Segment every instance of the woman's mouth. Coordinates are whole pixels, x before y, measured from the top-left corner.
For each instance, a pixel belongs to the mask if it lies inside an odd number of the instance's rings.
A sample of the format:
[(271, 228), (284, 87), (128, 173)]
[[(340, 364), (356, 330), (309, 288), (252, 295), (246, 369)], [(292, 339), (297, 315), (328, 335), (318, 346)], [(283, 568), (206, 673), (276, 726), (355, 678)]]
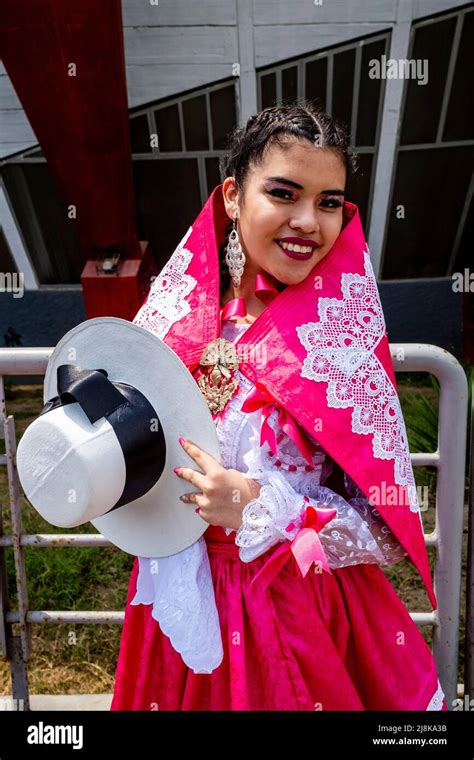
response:
[(288, 256), (293, 259), (303, 260), (307, 260), (311, 258), (314, 252), (319, 246), (316, 245), (315, 247), (307, 246), (284, 242), (276, 239), (276, 242), (282, 251)]

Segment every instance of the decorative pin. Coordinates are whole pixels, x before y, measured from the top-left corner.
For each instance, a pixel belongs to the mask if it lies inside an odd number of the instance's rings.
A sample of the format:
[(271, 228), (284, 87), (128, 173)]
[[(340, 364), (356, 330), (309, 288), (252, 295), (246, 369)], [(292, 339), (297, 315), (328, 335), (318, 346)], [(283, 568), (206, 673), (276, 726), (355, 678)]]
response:
[(238, 378), (234, 377), (234, 373), (239, 365), (235, 345), (230, 341), (220, 337), (208, 343), (201, 356), (200, 361), (201, 372), (197, 380), (199, 386), (212, 414), (221, 412), (238, 388), (239, 382)]

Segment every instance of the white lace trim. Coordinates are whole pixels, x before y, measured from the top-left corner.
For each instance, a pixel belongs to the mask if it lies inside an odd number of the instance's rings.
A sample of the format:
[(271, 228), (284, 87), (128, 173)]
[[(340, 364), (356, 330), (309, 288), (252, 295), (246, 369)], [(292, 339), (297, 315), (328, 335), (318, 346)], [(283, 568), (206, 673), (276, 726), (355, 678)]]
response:
[(210, 673), (219, 666), (223, 659), (223, 649), (219, 618), (216, 604), (209, 560), (205, 539), (201, 537), (197, 542), (177, 554), (158, 558), (139, 557), (139, 571), (136, 594), (130, 604), (152, 604), (152, 617), (158, 622), (163, 633), (168, 636), (175, 650), (180, 653), (185, 664), (196, 673)]
[(132, 322), (146, 329), (163, 339), (174, 324), (190, 313), (191, 307), (185, 299), (192, 291), (197, 283), (196, 279), (185, 273), (193, 256), (192, 252), (184, 247), (192, 231), (191, 225), (171, 257), (160, 273), (153, 282), (146, 301), (142, 306)]
[(318, 304), (319, 321), (304, 324), (296, 328), (300, 341), (308, 353), (303, 365), (301, 376), (318, 382), (328, 383), (326, 395), (328, 406), (334, 408), (353, 408), (351, 425), (353, 432), (363, 435), (372, 435), (372, 450), (375, 458), (394, 461), (394, 477), (396, 484), (407, 487), (411, 512), (421, 512), (412, 469), (405, 425), (396, 390), (374, 351), (386, 332), (385, 322), (368, 249), (364, 253), (365, 277), (354, 273), (341, 275), (342, 299), (319, 297)]
[(251, 382), (236, 369), (234, 377), (239, 378), (239, 385), (237, 390), (233, 397), (229, 400), (225, 408), (223, 416), (217, 418), (216, 427), (222, 466), (229, 468), (238, 469), (238, 462), (239, 446), (244, 428), (248, 422), (245, 415), (240, 408), (248, 391), (252, 386)]
[(240, 559), (244, 562), (250, 562), (277, 542), (286, 540), (293, 536), (284, 530), (292, 520), (296, 520), (303, 510), (304, 498), (295, 492), (279, 472), (268, 474), (268, 483), (261, 486), (259, 497), (247, 503), (242, 512), (242, 524), (236, 533), (235, 544), (240, 547), (239, 553)]
[(445, 699), (445, 695), (439, 680), (438, 680), (437, 684), (437, 688), (428, 705), (425, 711), (437, 711), (442, 710), (443, 703), (443, 699)]
[[(246, 415), (241, 412), (241, 406), (246, 395), (252, 387), (252, 382), (236, 369), (234, 376), (239, 382), (237, 391), (226, 404), (223, 414), (216, 418), (216, 429), (219, 445), (222, 466), (237, 469), (238, 450), (244, 428), (247, 423)], [(250, 325), (236, 323), (230, 320), (223, 320), (221, 332), (222, 337), (233, 342), (239, 338)]]

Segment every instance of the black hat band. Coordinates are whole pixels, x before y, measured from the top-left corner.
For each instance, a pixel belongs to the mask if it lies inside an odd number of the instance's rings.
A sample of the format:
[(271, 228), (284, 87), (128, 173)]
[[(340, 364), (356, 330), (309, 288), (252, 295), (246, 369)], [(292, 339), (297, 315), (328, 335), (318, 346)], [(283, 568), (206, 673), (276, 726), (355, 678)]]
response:
[(164, 432), (156, 410), (142, 393), (136, 388), (128, 384), (111, 382), (105, 369), (83, 369), (75, 365), (64, 364), (57, 367), (57, 379), (58, 395), (47, 401), (41, 411), (39, 416), (59, 407), (78, 402), (92, 424), (104, 416), (112, 427), (122, 449), (126, 467), (126, 481), (120, 498), (105, 514), (110, 512), (141, 497), (151, 489), (162, 475), (165, 466), (166, 454), (166, 446)]

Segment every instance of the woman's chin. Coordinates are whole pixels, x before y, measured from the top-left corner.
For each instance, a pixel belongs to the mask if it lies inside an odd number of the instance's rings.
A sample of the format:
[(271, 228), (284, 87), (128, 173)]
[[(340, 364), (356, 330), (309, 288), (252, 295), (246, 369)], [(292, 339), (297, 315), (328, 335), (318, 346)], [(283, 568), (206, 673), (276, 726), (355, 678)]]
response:
[(303, 281), (311, 270), (310, 267), (303, 272), (298, 273), (298, 274), (294, 272), (285, 274), (286, 273), (280, 273), (275, 279), (283, 286), (287, 286), (296, 285)]
[(298, 262), (299, 266), (297, 268), (293, 266), (289, 269), (283, 267), (273, 271), (265, 270), (266, 274), (278, 290), (280, 290), (287, 286), (296, 285), (303, 281), (314, 266), (316, 262), (311, 259), (311, 261), (305, 262), (306, 266), (301, 266), (301, 262)]

